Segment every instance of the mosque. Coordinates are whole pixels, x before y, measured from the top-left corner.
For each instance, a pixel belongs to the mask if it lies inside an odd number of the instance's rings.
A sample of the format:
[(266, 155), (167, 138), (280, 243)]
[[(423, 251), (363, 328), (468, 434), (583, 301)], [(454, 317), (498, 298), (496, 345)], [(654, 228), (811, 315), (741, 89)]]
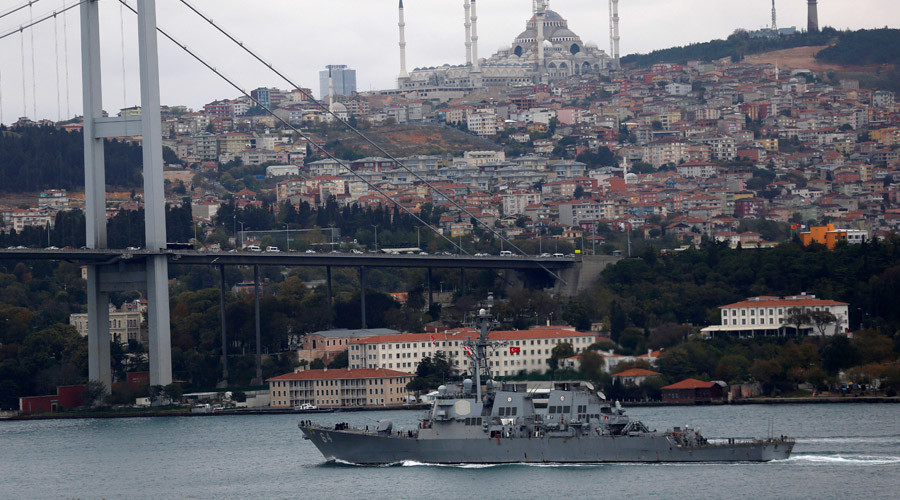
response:
[(526, 23), (525, 30), (514, 39), (512, 44), (499, 50), (487, 59), (479, 59), (478, 46), (476, 0), (464, 0), (466, 64), (423, 68), (417, 68), (410, 72), (406, 71), (403, 2), (399, 1), (400, 54), (401, 68), (398, 80), (398, 88), (403, 91), (452, 90), (463, 91), (486, 87), (505, 87), (524, 86), (559, 81), (575, 75), (607, 72), (616, 62), (593, 42), (584, 43), (578, 35), (569, 30), (567, 21), (558, 13), (549, 9), (549, 0), (532, 0), (532, 16)]

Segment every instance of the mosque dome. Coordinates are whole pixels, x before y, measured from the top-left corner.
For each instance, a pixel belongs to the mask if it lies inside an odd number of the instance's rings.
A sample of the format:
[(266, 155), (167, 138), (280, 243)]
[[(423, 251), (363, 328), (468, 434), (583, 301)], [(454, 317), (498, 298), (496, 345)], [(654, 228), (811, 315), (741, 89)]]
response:
[(577, 38), (577, 35), (568, 29), (566, 28), (560, 28), (555, 31), (552, 35), (551, 39), (566, 38)]
[(586, 48), (595, 49), (599, 48), (598, 47), (598, 45), (596, 42), (592, 41), (588, 41), (585, 45)]
[(330, 104), (329, 109), (329, 111), (337, 114), (341, 113), (345, 113), (348, 111), (347, 110), (346, 106), (339, 102), (335, 101), (334, 101)]

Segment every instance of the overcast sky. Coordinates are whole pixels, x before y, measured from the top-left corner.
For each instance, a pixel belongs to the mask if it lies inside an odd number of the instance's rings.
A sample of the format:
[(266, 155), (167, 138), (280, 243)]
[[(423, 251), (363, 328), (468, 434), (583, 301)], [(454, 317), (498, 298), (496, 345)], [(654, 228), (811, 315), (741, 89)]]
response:
[[(318, 72), (327, 64), (346, 64), (357, 70), (358, 90), (393, 88), (399, 70), (397, 0), (243, 0), (188, 0), (296, 81), (318, 93)], [(23, 114), (53, 119), (66, 116), (68, 94), (68, 116), (82, 113), (78, 8), (68, 11), (68, 93), (66, 89), (63, 19), (48, 21), (34, 28), (34, 81), (32, 77), (32, 35), (28, 30), (0, 40), (0, 107), (3, 123), (10, 123)], [(621, 55), (726, 37), (737, 28), (756, 29), (771, 24), (770, 0), (620, 0)], [(462, 0), (405, 0), (407, 55), (408, 68), (465, 62)], [(250, 58), (176, 0), (157, 0), (158, 24), (249, 90), (259, 86), (289, 87)], [(119, 108), (138, 104), (136, 17), (127, 10), (122, 17), (116, 0), (101, 0), (101, 31), (105, 109), (114, 114)], [(235, 97), (239, 94), (165, 39), (159, 39), (162, 99), (163, 104), (183, 104), (195, 109), (216, 98)], [(487, 57), (501, 47), (510, 45), (531, 15), (531, 0), (482, 0), (478, 2), (479, 57)], [(895, 28), (900, 17), (900, 0), (820, 0), (819, 24), (852, 29), (882, 27), (890, 20)], [(593, 41), (608, 51), (608, 0), (550, 0), (550, 7), (569, 21), (569, 27), (585, 41)], [(779, 26), (806, 27), (806, 0), (777, 0)], [(0, 19), (0, 37), (29, 21), (28, 9)], [(40, 0), (32, 6), (35, 19), (62, 7), (64, 0)], [(0, 14), (23, 4), (26, 0), (0, 0)], [(121, 21), (124, 25), (126, 54), (123, 86)], [(25, 96), (23, 102), (22, 43), (25, 49)], [(56, 29), (59, 50), (54, 51)]]

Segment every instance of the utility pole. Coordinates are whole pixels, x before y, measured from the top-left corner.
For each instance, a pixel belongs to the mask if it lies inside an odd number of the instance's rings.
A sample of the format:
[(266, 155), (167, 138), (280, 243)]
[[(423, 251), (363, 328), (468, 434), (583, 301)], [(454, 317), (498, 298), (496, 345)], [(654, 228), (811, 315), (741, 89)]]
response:
[(378, 234), (377, 232), (378, 226), (376, 223), (374, 226), (373, 224), (374, 230), (374, 242), (375, 250), (377, 253), (378, 249)]

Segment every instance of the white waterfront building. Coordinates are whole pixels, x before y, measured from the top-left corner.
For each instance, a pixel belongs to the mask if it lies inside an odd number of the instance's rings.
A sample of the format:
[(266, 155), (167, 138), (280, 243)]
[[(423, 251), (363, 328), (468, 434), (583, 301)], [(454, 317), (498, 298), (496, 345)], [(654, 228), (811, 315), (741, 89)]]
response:
[(823, 335), (849, 334), (848, 303), (819, 299), (810, 294), (803, 293), (795, 296), (782, 297), (760, 296), (720, 307), (721, 311), (721, 324), (709, 326), (701, 330), (706, 337), (720, 336), (725, 335), (743, 337), (784, 335), (790, 333), (820, 335), (820, 330), (811, 324), (805, 324), (800, 327), (800, 332), (796, 332), (796, 326), (788, 323), (789, 310), (797, 308), (805, 312), (821, 311), (830, 312), (836, 318), (835, 322), (824, 326)]

